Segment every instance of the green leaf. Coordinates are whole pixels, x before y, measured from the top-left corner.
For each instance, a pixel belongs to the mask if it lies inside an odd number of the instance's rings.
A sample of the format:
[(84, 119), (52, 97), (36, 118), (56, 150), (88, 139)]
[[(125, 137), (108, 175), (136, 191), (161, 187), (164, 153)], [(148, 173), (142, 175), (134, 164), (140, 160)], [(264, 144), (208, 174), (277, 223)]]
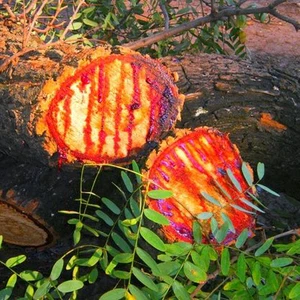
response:
[(271, 194), (275, 196), (280, 197), (280, 195), (274, 191), (267, 187), (261, 184), (257, 184), (257, 186), (258, 186), (262, 189)]
[(229, 177), (231, 181), (237, 190), (241, 193), (242, 193), (242, 189), (240, 184), (236, 178), (233, 173), (230, 169), (226, 169), (227, 174)]
[(230, 268), (230, 255), (229, 250), (228, 248), (224, 248), (221, 254), (221, 271), (224, 276), (227, 276), (229, 272)]
[(139, 281), (150, 289), (154, 291), (158, 291), (158, 288), (149, 276), (144, 273), (135, 267), (134, 268), (133, 266), (132, 271), (134, 275)]
[(176, 261), (166, 261), (158, 264), (158, 269), (159, 267), (160, 272), (163, 276), (166, 275), (172, 276), (176, 274), (181, 267), (181, 264)]
[(23, 271), (19, 274), (22, 279), (28, 281), (34, 281), (39, 280), (44, 277), (43, 276), (43, 275), (37, 271), (26, 270), (24, 271)]
[(246, 285), (248, 289), (252, 288), (254, 284), (252, 277), (248, 277), (246, 280)]
[(61, 274), (61, 273), (63, 269), (64, 264), (64, 260), (62, 258), (55, 262), (55, 263), (52, 268), (50, 275), (50, 279), (53, 281), (58, 279)]
[(156, 249), (161, 251), (165, 251), (166, 247), (163, 241), (153, 232), (149, 229), (144, 227), (141, 227), (140, 233), (143, 238), (144, 238), (146, 242)]
[(248, 195), (255, 201), (260, 205), (265, 208), (266, 208), (266, 207), (255, 195), (248, 191), (247, 190), (247, 195)]
[(185, 300), (190, 299), (190, 295), (189, 294), (181, 283), (177, 281), (173, 281), (175, 282), (172, 285), (172, 287), (174, 294), (178, 300)]
[(77, 256), (75, 255), (73, 255), (68, 262), (66, 266), (66, 270), (70, 270), (75, 266), (75, 262), (77, 258)]
[(249, 164), (245, 162), (243, 162), (242, 165), (242, 173), (247, 182), (247, 184), (251, 187), (253, 184), (253, 176), (251, 172), (249, 170)]
[(141, 181), (142, 176), (141, 178), (141, 173), (138, 165), (134, 159), (132, 162), (132, 168), (135, 173), (137, 183), (140, 184), (142, 180)]
[(193, 250), (192, 252), (191, 250), (191, 255), (193, 263), (199, 267), (205, 272), (207, 272), (209, 267), (210, 263), (209, 257), (202, 254), (200, 256), (200, 254)]
[(149, 300), (149, 298), (138, 288), (132, 284), (129, 285), (129, 290), (131, 293), (135, 298), (135, 299), (140, 300)]
[(0, 290), (0, 299), (3, 300), (8, 300), (10, 297), (12, 293), (13, 289), (11, 288), (3, 288), (5, 289)]
[(216, 199), (208, 194), (209, 193), (203, 192), (202, 191), (200, 192), (203, 197), (211, 203), (220, 207), (222, 207), (221, 203)]
[(123, 230), (124, 234), (129, 240), (133, 240), (135, 241), (138, 237), (137, 233), (136, 233), (132, 231), (127, 227), (124, 227)]
[(71, 225), (75, 225), (80, 222), (80, 220), (75, 218), (71, 218), (73, 219), (70, 219), (66, 222)]
[(120, 253), (115, 256), (114, 256), (113, 260), (119, 263), (128, 263), (132, 262), (134, 257), (132, 253)]
[(103, 294), (99, 299), (100, 300), (117, 300), (121, 299), (125, 297), (126, 289), (122, 288), (115, 288)]
[(63, 293), (67, 293), (75, 291), (80, 289), (83, 288), (84, 285), (82, 281), (78, 280), (68, 280), (58, 285), (57, 289), (61, 292)]
[(0, 250), (2, 248), (3, 238), (2, 234), (1, 236), (0, 234)]
[(93, 254), (90, 258), (82, 258), (76, 259), (75, 264), (79, 266), (93, 267), (101, 258), (102, 256), (102, 249), (100, 248), (98, 248)]
[(239, 278), (241, 282), (245, 282), (246, 278), (246, 274), (247, 266), (244, 253), (241, 253), (238, 258), (237, 263), (236, 269), (235, 269), (237, 277)]
[(99, 236), (100, 230), (99, 232), (96, 228), (95, 230), (94, 228), (89, 226), (85, 224), (83, 224), (83, 228), (88, 231), (92, 234), (97, 237), (99, 237)]
[(245, 243), (248, 238), (249, 234), (248, 230), (246, 227), (240, 234), (237, 239), (235, 245), (237, 249), (238, 247), (238, 249), (242, 247)]
[(135, 200), (131, 197), (129, 202), (131, 210), (135, 217), (140, 217), (141, 213), (140, 209), (136, 200)]
[(135, 225), (139, 222), (140, 218), (141, 217), (136, 217), (138, 218), (126, 219), (122, 221), (121, 220), (121, 224), (127, 227)]
[(156, 262), (151, 256), (151, 255), (142, 249), (138, 247), (136, 248), (136, 252), (139, 258), (151, 269), (152, 273), (153, 273), (157, 276), (159, 276), (160, 272), (160, 270), (159, 270)]
[(284, 267), (291, 264), (292, 262), (293, 264), (293, 260), (292, 258), (284, 257), (280, 257), (282, 258), (277, 258), (272, 260), (270, 266), (273, 267)]
[(298, 299), (299, 296), (300, 298), (300, 282), (298, 282), (290, 291), (288, 295), (290, 299)]
[(121, 172), (121, 176), (124, 184), (128, 192), (132, 193), (133, 191), (133, 185), (129, 177), (126, 172), (122, 171)]
[[(165, 295), (168, 293), (170, 286), (170, 285), (164, 282), (163, 283), (163, 278), (161, 278), (162, 280), (162, 282), (158, 283), (157, 286), (159, 290), (158, 292), (155, 292), (147, 288), (143, 288), (143, 291), (147, 293), (148, 299), (155, 300), (161, 300), (165, 298), (166, 299)], [(172, 284), (173, 283), (172, 278), (170, 284)], [(175, 300), (174, 298), (173, 300)], [(165, 277), (164, 278), (165, 280)]]
[(97, 216), (101, 219), (109, 226), (113, 226), (114, 222), (107, 214), (100, 210), (96, 210), (95, 212)]
[(237, 210), (244, 212), (248, 214), (256, 214), (254, 212), (247, 210), (238, 205), (232, 204), (229, 205)]
[(122, 212), (121, 211), (117, 205), (109, 199), (104, 197), (102, 198), (101, 199), (101, 200), (106, 207), (115, 214), (118, 215)]
[(213, 215), (213, 213), (209, 212), (203, 212), (201, 213), (196, 216), (198, 218), (196, 219), (205, 220), (210, 219)]
[(193, 237), (196, 243), (198, 244), (202, 243), (202, 231), (201, 226), (198, 221), (193, 221), (193, 228), (192, 226), (193, 232)]
[(33, 299), (37, 300), (40, 299), (46, 295), (50, 289), (51, 285), (49, 280), (46, 280), (35, 292), (33, 296)]
[(216, 233), (217, 235), (218, 229), (218, 224), (217, 220), (213, 217), (212, 216), (210, 224), (211, 230), (212, 233), (215, 238)]
[(97, 27), (98, 25), (98, 23), (86, 18), (83, 18), (82, 20), (84, 24), (85, 24), (92, 27)]
[(265, 167), (264, 163), (259, 162), (257, 165), (257, 171), (258, 179), (260, 180), (264, 177), (265, 171)]
[(164, 199), (172, 197), (173, 195), (172, 191), (166, 190), (150, 190), (152, 191), (148, 191), (147, 195), (149, 198), (156, 199)]
[(113, 269), (112, 275), (117, 278), (125, 280), (127, 280), (131, 277), (131, 273), (126, 271), (114, 270)]
[[(233, 281), (227, 282), (224, 286), (224, 290), (227, 291), (237, 291), (244, 290), (245, 288), (243, 284), (241, 283), (239, 279), (236, 278), (232, 280)], [(237, 292), (233, 293), (236, 294), (236, 293)], [(243, 299), (245, 298), (240, 298)], [(246, 299), (248, 300), (247, 297)]]
[(218, 243), (222, 243), (226, 237), (228, 233), (229, 228), (229, 224), (226, 222), (224, 222), (219, 230), (217, 231), (215, 235), (215, 239), (216, 239)]
[[(273, 293), (277, 292), (280, 286), (279, 280), (278, 279), (275, 273), (270, 269), (269, 269), (266, 282), (267, 283), (266, 285), (271, 289), (271, 293)], [(262, 295), (262, 290), (260, 290), (260, 295)]]
[(81, 228), (76, 228), (73, 233), (73, 241), (74, 245), (77, 245), (79, 242), (81, 238)]
[(236, 231), (232, 222), (230, 218), (225, 213), (221, 212), (221, 216), (224, 222), (228, 224), (228, 228), (231, 232), (235, 233)]
[(81, 28), (83, 24), (82, 22), (73, 22), (71, 26), (71, 30), (77, 30)]
[(165, 244), (166, 249), (165, 250), (166, 253), (171, 255), (174, 256), (185, 256), (187, 255), (189, 251), (191, 251), (193, 247), (191, 243), (185, 242), (174, 242), (170, 244)]
[(99, 273), (97, 267), (96, 267), (94, 268), (93, 268), (88, 277), (88, 281), (90, 284), (94, 284), (98, 278)]
[(131, 252), (131, 248), (127, 242), (118, 234), (115, 232), (114, 231), (111, 235), (112, 238), (116, 245), (124, 252), (129, 253)]
[[(32, 299), (34, 294), (34, 290), (35, 291), (33, 287), (34, 286), (28, 285), (25, 292), (24, 298), (25, 298), (24, 300)], [(2, 299), (1, 297), (0, 295), (0, 299)]]
[(19, 255), (8, 259), (5, 264), (8, 268), (12, 268), (22, 263), (26, 260), (26, 256), (24, 255)]
[(257, 287), (261, 282), (261, 276), (262, 278), (261, 271), (261, 266), (259, 262), (257, 261), (256, 261), (253, 268), (252, 273), (252, 277), (255, 284)]
[(111, 275), (113, 271), (118, 264), (116, 261), (112, 260), (105, 269), (105, 274), (110, 275)]
[(73, 35), (72, 35), (66, 38), (65, 41), (68, 42), (75, 41), (81, 38), (82, 38), (82, 34), (75, 34)]
[(244, 198), (240, 198), (240, 201), (244, 203), (255, 210), (260, 212), (262, 213), (266, 213), (254, 204), (248, 200)]
[(231, 196), (230, 195), (221, 185), (218, 181), (214, 179), (214, 182), (220, 190), (223, 195), (227, 198), (232, 200)]
[(259, 256), (266, 252), (269, 249), (273, 242), (274, 238), (270, 238), (266, 240), (263, 245), (258, 248), (255, 253), (255, 256)]
[(184, 264), (184, 272), (187, 278), (192, 281), (196, 283), (199, 283), (207, 280), (207, 274), (200, 268), (194, 264), (188, 261), (187, 260)]
[(6, 285), (7, 288), (14, 288), (15, 285), (17, 281), (17, 276), (16, 274), (12, 274), (9, 278)]
[(154, 210), (150, 209), (145, 209), (144, 212), (144, 214), (147, 218), (155, 223), (162, 225), (169, 225), (169, 220), (164, 216), (158, 212)]

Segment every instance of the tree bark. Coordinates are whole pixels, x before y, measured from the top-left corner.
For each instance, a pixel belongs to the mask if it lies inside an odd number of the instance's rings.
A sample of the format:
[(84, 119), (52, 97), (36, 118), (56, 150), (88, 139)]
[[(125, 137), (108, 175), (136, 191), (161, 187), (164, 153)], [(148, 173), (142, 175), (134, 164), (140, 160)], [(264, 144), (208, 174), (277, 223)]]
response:
[[(289, 75), (286, 70), (268, 70), (262, 66), (236, 58), (214, 55), (201, 54), (197, 55), (186, 55), (182, 58), (166, 58), (162, 60), (172, 71), (178, 72), (179, 76), (178, 87), (187, 96), (178, 127), (212, 126), (229, 133), (233, 141), (240, 148), (243, 158), (253, 164), (261, 161), (265, 163), (268, 171), (267, 176), (271, 184), (283, 191), (296, 195), (300, 192), (300, 187), (295, 183), (300, 181), (299, 169), (300, 163), (299, 136), (300, 132), (299, 105), (300, 97), (298, 77)], [(31, 52), (20, 58), (17, 64), (1, 74), (0, 99), (0, 112), (1, 128), (0, 153), (24, 162), (57, 166), (57, 156), (50, 158), (42, 147), (43, 137), (35, 134), (34, 125), (32, 118), (32, 109), (37, 103), (39, 94), (46, 80), (57, 77), (63, 67), (67, 65), (76, 65), (76, 59), (84, 55), (75, 48), (64, 45), (62, 48)]]
[[(180, 128), (194, 128), (200, 126), (211, 126), (230, 134), (230, 138), (238, 147), (244, 160), (248, 161), (253, 167), (259, 162), (265, 162), (267, 171), (266, 184), (279, 192), (283, 192), (299, 200), (300, 186), (300, 97), (300, 74), (289, 74), (288, 70), (268, 69), (264, 66), (234, 57), (226, 57), (219, 55), (199, 54), (181, 57), (169, 57), (161, 60), (170, 70), (179, 74), (178, 88), (187, 96), (180, 120), (176, 126)], [(39, 47), (40, 41), (30, 40), (30, 46), (35, 49), (20, 56), (0, 74), (0, 196), (2, 201), (11, 203), (27, 213), (42, 219), (47, 230), (55, 237), (63, 237), (69, 234), (65, 227), (67, 217), (57, 217), (57, 211), (61, 209), (77, 209), (77, 203), (73, 200), (78, 197), (80, 169), (76, 169), (71, 172), (57, 169), (58, 156), (50, 157), (42, 146), (45, 137), (35, 134), (35, 115), (32, 115), (32, 108), (38, 104), (40, 92), (47, 80), (57, 78), (66, 66), (76, 67), (78, 60), (91, 53), (94, 49), (86, 49), (70, 45), (61, 44), (51, 48)], [(0, 41), (0, 55), (2, 63), (10, 56), (20, 50), (22, 32), (0, 25), (0, 36), (6, 36), (5, 41)], [(62, 253), (73, 242), (70, 237), (62, 242), (57, 242), (55, 249), (38, 255), (47, 268), (56, 257), (55, 253)], [(100, 190), (101, 195), (118, 200), (119, 196), (111, 196), (112, 182), (120, 181), (115, 172), (109, 170), (103, 178)], [(20, 250), (8, 248), (0, 254), (9, 257)], [(34, 251), (29, 262), (34, 263), (37, 256)]]
[(182, 121), (176, 126), (194, 128), (200, 126), (213, 126), (224, 132), (229, 132), (231, 140), (239, 146), (243, 159), (251, 163), (253, 167), (259, 162), (265, 162), (267, 171), (266, 176), (268, 184), (275, 189), (297, 197), (300, 191), (299, 183), (300, 179), (300, 150), (299, 146), (300, 130), (300, 121), (299, 117), (300, 107), (299, 79), (300, 73), (289, 74), (289, 70), (269, 69), (253, 62), (232, 57), (227, 57), (216, 55), (199, 54), (201, 55), (186, 55), (181, 59), (166, 58), (165, 63), (174, 71), (178, 71), (180, 80), (178, 84), (182, 92), (186, 93), (186, 99), (182, 115)]

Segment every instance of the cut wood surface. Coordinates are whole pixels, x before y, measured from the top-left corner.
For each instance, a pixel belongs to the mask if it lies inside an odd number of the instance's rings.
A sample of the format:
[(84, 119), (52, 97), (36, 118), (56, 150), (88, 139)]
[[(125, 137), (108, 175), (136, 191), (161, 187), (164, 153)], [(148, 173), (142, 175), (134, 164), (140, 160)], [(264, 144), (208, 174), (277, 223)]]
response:
[[(201, 126), (211, 126), (230, 134), (230, 138), (240, 150), (241, 156), (254, 167), (259, 161), (266, 164), (266, 184), (275, 189), (299, 200), (300, 186), (300, 89), (299, 85), (300, 74), (290, 74), (288, 70), (268, 69), (264, 66), (234, 57), (226, 57), (219, 55), (199, 54), (191, 55), (187, 54), (181, 57), (171, 57), (160, 60), (173, 72), (177, 72), (179, 76), (178, 88), (186, 97), (178, 128), (193, 128)], [(40, 253), (29, 249), (29, 268), (38, 258), (46, 269), (59, 255), (72, 245), (71, 228), (66, 226), (67, 216), (58, 216), (58, 209), (77, 209), (78, 203), (74, 201), (79, 195), (80, 168), (70, 169), (66, 166), (58, 167), (59, 153), (49, 155), (42, 146), (45, 140), (44, 136), (36, 133), (36, 129), (38, 113), (32, 114), (33, 109), (39, 104), (40, 95), (46, 82), (50, 80), (56, 80), (66, 66), (76, 67), (81, 59), (95, 50), (63, 44), (50, 48), (38, 47), (41, 43), (35, 39), (29, 42), (32, 50), (16, 58), (0, 75), (0, 181), (1, 201), (13, 201), (13, 205), (24, 210), (42, 222), (53, 236), (57, 245)], [(7, 39), (0, 41), (0, 64), (20, 50), (22, 31), (17, 32), (0, 24), (0, 36)], [(112, 190), (111, 182), (120, 180), (116, 172), (109, 170), (105, 174), (98, 191), (103, 196), (110, 197), (118, 202), (120, 197), (110, 194)], [(6, 247), (1, 253), (1, 259), (7, 258), (20, 251), (18, 247)], [(58, 239), (67, 235), (69, 239)], [(1, 276), (7, 276), (1, 271)]]
[[(270, 70), (249, 61), (231, 57), (227, 57), (217, 55), (199, 54), (161, 59), (174, 72), (179, 74), (178, 88), (186, 95), (185, 105), (181, 115), (182, 120), (176, 127), (193, 128), (199, 126), (212, 126), (224, 132), (229, 132), (232, 140), (241, 151), (242, 157), (253, 165), (260, 161), (266, 163), (267, 169), (267, 176), (275, 187), (287, 192), (294, 191), (293, 195), (299, 194), (300, 188), (296, 183), (300, 181), (300, 157), (299, 136), (300, 132), (299, 105), (300, 100), (299, 81), (299, 74), (289, 75), (288, 70)], [(76, 67), (79, 60), (90, 55), (95, 50), (78, 48), (68, 45), (62, 45), (55, 48), (31, 51), (19, 57), (17, 61), (0, 74), (0, 132), (1, 136), (0, 145), (0, 152), (25, 163), (38, 164), (57, 166), (59, 158), (59, 151), (54, 152), (51, 157), (42, 146), (45, 141), (45, 137), (36, 133), (36, 125), (38, 114), (34, 109), (39, 103), (41, 91), (47, 81), (56, 79), (67, 66)], [(2, 45), (1, 54), (4, 59), (16, 51), (17, 37), (13, 36)]]

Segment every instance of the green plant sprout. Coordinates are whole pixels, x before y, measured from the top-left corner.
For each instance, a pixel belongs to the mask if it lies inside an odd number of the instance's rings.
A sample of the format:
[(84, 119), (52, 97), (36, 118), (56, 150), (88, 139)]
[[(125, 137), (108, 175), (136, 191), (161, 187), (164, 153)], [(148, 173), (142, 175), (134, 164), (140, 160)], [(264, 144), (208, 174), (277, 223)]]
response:
[[(81, 173), (79, 204), (78, 211), (60, 211), (73, 217), (67, 222), (74, 227), (73, 236), (74, 247), (60, 257), (55, 263), (47, 276), (35, 270), (16, 271), (16, 266), (20, 267), (27, 257), (23, 254), (0, 262), (2, 266), (10, 270), (12, 275), (7, 279), (6, 286), (0, 290), (0, 299), (75, 299), (79, 299), (79, 292), (89, 285), (97, 284), (98, 277), (104, 274), (114, 279), (116, 284), (112, 289), (99, 296), (99, 300), (138, 299), (149, 299), (153, 300), (172, 299), (299, 299), (300, 295), (300, 259), (300, 238), (287, 244), (277, 243), (278, 239), (290, 235), (299, 236), (299, 229), (292, 230), (260, 240), (250, 238), (247, 228), (239, 235), (234, 244), (229, 245), (211, 244), (202, 244), (201, 222), (209, 220), (214, 237), (218, 243), (222, 242), (229, 230), (235, 231), (231, 221), (226, 214), (222, 213), (223, 224), (218, 224), (212, 213), (204, 212), (195, 217), (193, 225), (193, 243), (181, 242), (168, 243), (148, 224), (153, 224), (157, 227), (169, 224), (169, 220), (161, 214), (148, 208), (145, 200), (147, 196), (156, 199), (164, 199), (172, 196), (172, 192), (163, 190), (149, 190), (150, 183), (140, 171), (137, 163), (133, 160), (131, 169), (105, 164), (97, 165), (83, 165)], [(116, 203), (109, 199), (96, 194), (94, 190), (104, 167), (119, 168), (123, 185), (115, 187), (124, 201)], [(256, 203), (245, 202), (249, 207), (246, 213), (262, 212), (261, 203), (251, 191), (256, 186), (274, 195), (278, 195), (260, 183), (264, 175), (264, 165), (260, 162), (257, 167), (258, 181), (254, 183), (251, 174), (244, 163), (242, 167), (243, 174), (249, 185), (248, 193)], [(97, 172), (89, 189), (84, 188), (84, 176), (86, 168), (97, 168)], [(17, 282), (25, 288), (24, 296), (18, 298), (14, 296)], [(94, 244), (84, 244), (86, 233), (100, 240)], [(240, 191), (240, 186), (232, 173), (226, 172), (236, 189)], [(206, 200), (223, 209), (217, 200), (204, 193)]]

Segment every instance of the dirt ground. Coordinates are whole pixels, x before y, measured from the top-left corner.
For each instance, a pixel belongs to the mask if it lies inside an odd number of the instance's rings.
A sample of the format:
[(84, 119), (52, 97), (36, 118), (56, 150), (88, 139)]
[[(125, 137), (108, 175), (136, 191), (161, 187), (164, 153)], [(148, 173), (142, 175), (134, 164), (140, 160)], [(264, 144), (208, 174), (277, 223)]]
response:
[[(300, 31), (296, 31), (293, 25), (287, 23), (272, 16), (269, 21), (265, 25), (251, 18), (248, 22), (248, 27), (246, 28), (247, 38), (246, 44), (250, 58), (256, 60), (269, 66), (275, 68), (283, 69), (287, 68), (289, 72), (295, 76), (300, 77)], [(300, 0), (295, 1), (289, 1), (286, 3), (282, 4), (278, 7), (278, 11), (282, 14), (294, 19), (300, 22)], [(272, 1), (256, 0), (255, 2), (261, 5)]]

